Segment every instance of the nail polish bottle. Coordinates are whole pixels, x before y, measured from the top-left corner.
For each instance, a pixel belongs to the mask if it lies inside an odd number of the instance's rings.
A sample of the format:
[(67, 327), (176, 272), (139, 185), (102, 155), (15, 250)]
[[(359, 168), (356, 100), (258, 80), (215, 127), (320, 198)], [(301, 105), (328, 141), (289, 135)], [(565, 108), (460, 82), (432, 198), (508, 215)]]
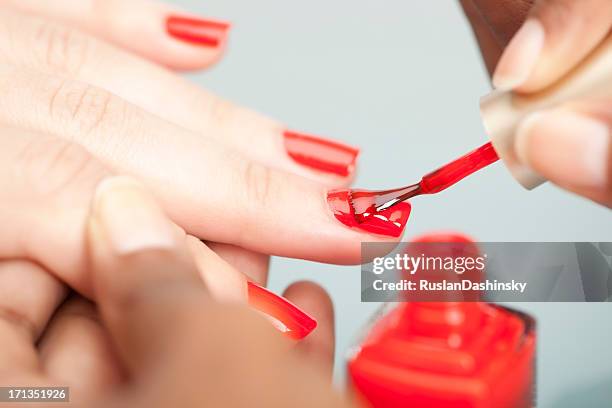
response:
[[(416, 302), (390, 303), (384, 306), (361, 343), (350, 352), (347, 369), (347, 375), (350, 387), (365, 406), (380, 407), (449, 408), (529, 408), (534, 406), (535, 354), (536, 346), (535, 321), (528, 315), (499, 306), (477, 301), (471, 302)], [(463, 238), (446, 234), (442, 236), (429, 236), (422, 238), (432, 242), (449, 242)]]
[(552, 85), (538, 92), (525, 94), (508, 91), (495, 91), (482, 98), (480, 106), (483, 123), (486, 131), (497, 153), (515, 179), (527, 189), (533, 189), (545, 181), (542, 177), (524, 165), (518, 160), (514, 147), (514, 140), (517, 128), (523, 119), (533, 112), (554, 108), (570, 101), (589, 99), (599, 99), (612, 97), (612, 33), (594, 51), (569, 73)]

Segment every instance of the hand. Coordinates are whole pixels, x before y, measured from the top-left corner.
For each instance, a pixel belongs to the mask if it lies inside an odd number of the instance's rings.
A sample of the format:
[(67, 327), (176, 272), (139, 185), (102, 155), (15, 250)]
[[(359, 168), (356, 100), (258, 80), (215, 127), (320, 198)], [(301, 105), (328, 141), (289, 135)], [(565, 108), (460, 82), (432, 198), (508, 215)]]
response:
[(71, 405), (110, 407), (144, 406), (151, 407), (181, 406), (185, 407), (208, 406), (349, 406), (333, 392), (329, 381), (333, 344), (333, 325), (324, 326), (318, 336), (296, 346), (281, 336), (260, 316), (238, 305), (221, 305), (214, 300), (200, 278), (198, 269), (208, 271), (220, 267), (215, 257), (207, 257), (196, 267), (182, 230), (166, 218), (162, 210), (142, 186), (126, 178), (107, 178), (96, 188), (91, 209), (86, 212), (84, 238), (88, 243), (88, 278), (97, 307), (75, 296), (61, 305), (57, 282), (37, 264), (3, 261), (0, 269), (0, 384), (14, 386), (70, 386)]
[[(133, 2), (100, 0), (86, 3), (95, 6), (76, 9), (66, 6), (75, 2), (4, 1), (7, 7), (0, 11), (0, 23), (4, 31), (0, 39), (0, 79), (3, 91), (0, 97), (0, 123), (39, 133), (49, 134), (82, 146), (113, 172), (135, 176), (151, 189), (172, 219), (191, 234), (207, 241), (223, 243), (261, 253), (338, 263), (359, 263), (361, 241), (393, 241), (397, 238), (377, 236), (349, 229), (334, 218), (326, 203), (326, 190), (346, 185), (352, 179), (356, 149), (345, 147), (319, 145), (318, 151), (334, 157), (308, 161), (296, 150), (315, 148), (313, 139), (283, 139), (285, 126), (245, 109), (230, 104), (190, 84), (169, 71), (109, 44), (105, 39), (163, 62), (184, 50), (188, 55), (180, 65), (201, 66), (218, 58), (219, 53), (169, 38), (163, 24), (169, 10), (144, 1)], [(135, 4), (141, 17), (125, 25), (124, 12)], [(89, 34), (49, 20), (47, 16), (87, 29)], [(169, 48), (174, 50), (164, 57), (157, 57)], [(192, 57), (202, 48), (200, 61)], [(146, 53), (149, 48), (160, 50), (157, 54)], [(150, 45), (142, 46), (142, 38), (146, 38)]]
[[(553, 84), (570, 71), (598, 46), (609, 37), (612, 26), (612, 4), (607, 0), (542, 0), (530, 1), (508, 0), (462, 0), (463, 7), (472, 25), (489, 71), (493, 73), (493, 84), (500, 89), (511, 89), (523, 93), (535, 92)], [(612, 203), (612, 146), (610, 132), (612, 125), (612, 100), (591, 99), (574, 101), (554, 109), (536, 113), (525, 119), (518, 129), (515, 145), (517, 156), (529, 167), (562, 187), (610, 207)]]

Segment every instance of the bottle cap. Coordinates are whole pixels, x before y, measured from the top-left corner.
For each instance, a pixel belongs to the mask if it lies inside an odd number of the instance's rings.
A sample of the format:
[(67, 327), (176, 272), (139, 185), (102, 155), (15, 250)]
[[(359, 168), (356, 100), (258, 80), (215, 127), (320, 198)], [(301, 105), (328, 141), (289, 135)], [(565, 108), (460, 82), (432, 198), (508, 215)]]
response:
[(516, 132), (518, 125), (525, 114), (526, 106), (517, 106), (516, 103), (515, 95), (509, 92), (504, 92), (494, 91), (481, 99), (481, 113), (484, 126), (498, 155), (516, 180), (525, 188), (531, 190), (546, 181), (543, 177), (536, 173), (527, 166), (523, 165), (518, 158), (514, 149)]

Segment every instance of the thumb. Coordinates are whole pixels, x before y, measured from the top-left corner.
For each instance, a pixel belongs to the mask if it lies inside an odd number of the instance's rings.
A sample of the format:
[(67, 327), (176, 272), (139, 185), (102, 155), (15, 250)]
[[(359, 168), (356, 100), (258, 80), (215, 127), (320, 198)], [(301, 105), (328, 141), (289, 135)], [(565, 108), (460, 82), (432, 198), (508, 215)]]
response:
[(105, 179), (97, 188), (88, 225), (88, 241), (94, 296), (120, 355), (130, 371), (137, 371), (168, 347), (168, 342), (178, 326), (182, 324), (182, 317), (191, 315), (184, 310), (203, 310), (209, 301), (209, 297), (185, 242), (184, 232), (167, 218), (152, 196), (136, 182), (126, 176)]
[(593, 102), (576, 105), (535, 113), (525, 119), (518, 128), (515, 144), (516, 156), (525, 164), (544, 177), (564, 188), (610, 207), (612, 206), (612, 147), (610, 130), (612, 126), (612, 102)]
[(112, 178), (104, 181), (97, 189), (88, 226), (89, 247), (94, 293), (104, 322), (120, 356), (139, 387), (127, 395), (128, 401), (118, 400), (119, 406), (286, 406), (289, 401), (296, 407), (345, 407), (346, 402), (334, 393), (318, 370), (292, 352), (290, 343), (276, 334), (262, 318), (238, 305), (221, 305), (211, 300), (190, 257), (182, 231), (174, 226), (149, 194), (137, 184), (126, 178)]
[(552, 84), (566, 74), (593, 50), (608, 34), (612, 25), (612, 3), (608, 0), (537, 0), (522, 26), (517, 32), (506, 48), (496, 68), (493, 78), (493, 83), (496, 88), (505, 90), (516, 89), (522, 92), (533, 92)]

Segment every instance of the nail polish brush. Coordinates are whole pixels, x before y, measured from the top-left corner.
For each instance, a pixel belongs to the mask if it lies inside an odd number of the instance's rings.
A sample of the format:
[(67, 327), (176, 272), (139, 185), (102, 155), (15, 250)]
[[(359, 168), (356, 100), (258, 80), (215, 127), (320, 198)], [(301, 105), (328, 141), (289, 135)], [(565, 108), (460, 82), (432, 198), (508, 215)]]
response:
[(480, 106), (483, 124), (492, 141), (426, 175), (418, 183), (400, 188), (380, 191), (352, 190), (350, 196), (351, 211), (356, 222), (360, 223), (413, 197), (424, 194), (434, 194), (444, 190), (471, 174), (501, 159), (514, 178), (527, 189), (534, 189), (546, 180), (518, 160), (514, 148), (514, 141), (517, 128), (524, 118), (535, 112), (557, 107), (569, 101), (589, 99), (609, 99), (612, 95), (612, 33), (586, 58), (561, 80), (539, 92), (524, 94), (508, 91), (495, 91), (482, 98)]
[(444, 190), (473, 173), (497, 161), (499, 157), (490, 142), (428, 174), (427, 174), (417, 183), (401, 188), (380, 191), (352, 190), (350, 194), (351, 203), (354, 210), (355, 218), (359, 221), (371, 216), (376, 213), (388, 209), (397, 204), (419, 195), (428, 194), (434, 194)]

